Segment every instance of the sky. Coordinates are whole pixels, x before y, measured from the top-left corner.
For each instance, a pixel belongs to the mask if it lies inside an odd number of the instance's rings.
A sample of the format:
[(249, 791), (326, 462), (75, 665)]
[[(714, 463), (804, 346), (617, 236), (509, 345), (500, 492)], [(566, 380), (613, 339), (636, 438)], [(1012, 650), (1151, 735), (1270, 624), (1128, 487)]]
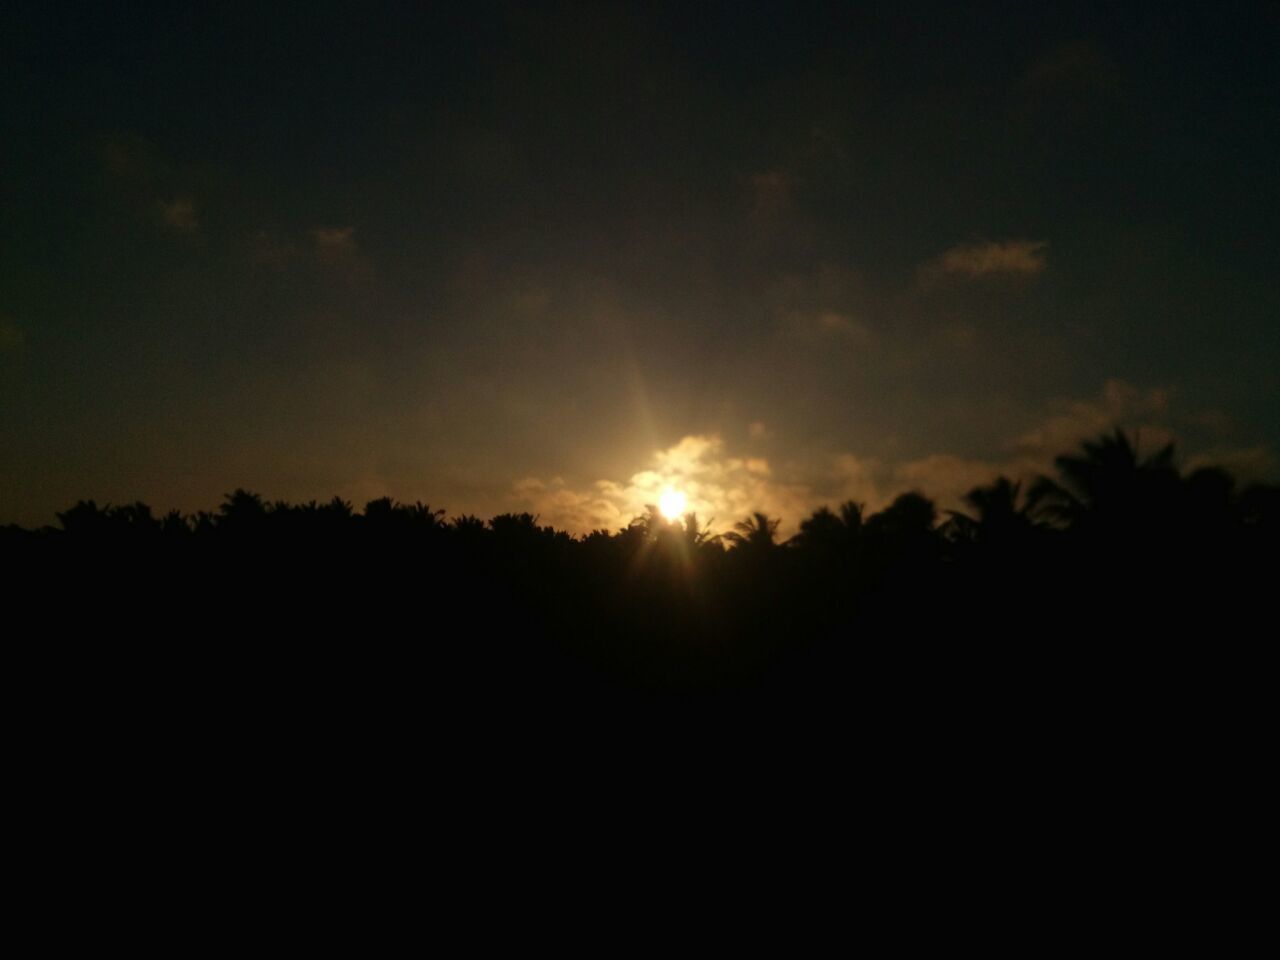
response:
[(574, 533), (621, 527), (671, 486), (722, 530), (757, 508), (793, 527), (817, 505), (855, 499), (874, 508), (913, 488), (948, 506), (991, 477), (1052, 470), (1052, 457), (1115, 425), (1138, 433), (1143, 451), (1176, 441), (1183, 467), (1217, 461), (1248, 481), (1280, 478), (1280, 242), (1280, 4), (759, 4), (685, 3), (5, 4), (0, 14), (0, 522), (40, 526), (80, 499), (197, 511), (241, 486), (276, 501), (392, 498), (485, 517), (523, 509)]

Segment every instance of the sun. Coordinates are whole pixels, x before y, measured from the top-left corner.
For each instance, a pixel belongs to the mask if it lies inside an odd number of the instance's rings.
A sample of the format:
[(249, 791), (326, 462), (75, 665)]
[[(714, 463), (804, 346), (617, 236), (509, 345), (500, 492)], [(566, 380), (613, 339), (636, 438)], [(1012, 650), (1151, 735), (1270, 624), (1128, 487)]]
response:
[(661, 495), (659, 502), (659, 508), (663, 516), (669, 521), (673, 521), (681, 517), (685, 511), (687, 500), (685, 494), (672, 488), (668, 488)]

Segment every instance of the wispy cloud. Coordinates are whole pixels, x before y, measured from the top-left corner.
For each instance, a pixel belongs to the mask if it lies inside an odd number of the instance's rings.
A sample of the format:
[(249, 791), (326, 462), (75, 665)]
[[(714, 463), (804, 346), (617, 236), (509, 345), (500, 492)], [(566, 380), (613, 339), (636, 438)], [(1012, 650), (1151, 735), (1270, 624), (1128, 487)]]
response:
[(190, 191), (192, 170), (167, 158), (150, 140), (128, 133), (115, 133), (100, 139), (97, 145), (102, 167), (112, 180), (112, 193), (149, 220), (179, 234), (194, 235), (199, 231), (200, 221), (196, 202)]
[(1106, 381), (1098, 397), (1087, 400), (1060, 400), (1052, 403), (1053, 412), (1039, 424), (1016, 439), (1013, 445), (1022, 455), (1048, 461), (1054, 456), (1073, 448), (1082, 440), (1097, 436), (1118, 426), (1139, 433), (1144, 445), (1153, 449), (1174, 440), (1174, 433), (1169, 425), (1172, 391), (1166, 388), (1140, 388), (1123, 380), (1114, 378)]
[(1011, 240), (1000, 242), (984, 242), (956, 245), (922, 267), (922, 275), (927, 281), (948, 277), (972, 280), (995, 276), (1013, 276), (1030, 277), (1040, 274), (1046, 267), (1047, 241)]
[(282, 269), (290, 266), (321, 265), (340, 268), (340, 275), (348, 276), (367, 266), (366, 258), (362, 255), (352, 226), (338, 227), (327, 226), (313, 228), (300, 235), (284, 235), (261, 229), (248, 238), (248, 256), (253, 265), (258, 268)]
[(322, 255), (341, 255), (355, 252), (356, 246), (353, 226), (345, 227), (322, 227), (311, 230), (311, 234), (318, 252)]
[(842, 341), (861, 346), (870, 346), (876, 338), (869, 326), (848, 312), (831, 309), (821, 309), (816, 311), (796, 311), (786, 314), (782, 319), (781, 329), (788, 336), (803, 339), (820, 339)]
[(822, 342), (841, 341), (864, 347), (871, 345), (876, 339), (876, 333), (866, 318), (872, 314), (866, 282), (855, 269), (843, 264), (823, 263), (810, 271), (784, 274), (776, 278), (763, 293), (763, 299), (773, 316), (779, 335), (791, 339)]

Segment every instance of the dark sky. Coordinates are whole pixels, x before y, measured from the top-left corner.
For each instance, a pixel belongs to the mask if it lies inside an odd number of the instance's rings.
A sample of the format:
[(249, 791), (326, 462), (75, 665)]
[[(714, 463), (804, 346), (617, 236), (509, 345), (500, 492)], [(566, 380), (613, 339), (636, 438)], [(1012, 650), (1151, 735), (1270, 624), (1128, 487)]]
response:
[(1280, 4), (705, 4), (685, 3), (501, 4), (4, 4), (0, 28), (0, 521), (39, 526), (80, 498), (207, 510), (240, 485), (277, 500), (392, 497), (485, 515), (526, 508), (573, 530), (619, 525), (670, 484), (723, 526), (758, 506), (795, 523), (812, 505), (852, 497), (874, 503), (914, 486), (946, 501), (1000, 470), (1026, 473), (1113, 422), (1140, 431), (1144, 450), (1176, 438), (1184, 466), (1214, 458), (1248, 478), (1277, 477), (1280, 296)]

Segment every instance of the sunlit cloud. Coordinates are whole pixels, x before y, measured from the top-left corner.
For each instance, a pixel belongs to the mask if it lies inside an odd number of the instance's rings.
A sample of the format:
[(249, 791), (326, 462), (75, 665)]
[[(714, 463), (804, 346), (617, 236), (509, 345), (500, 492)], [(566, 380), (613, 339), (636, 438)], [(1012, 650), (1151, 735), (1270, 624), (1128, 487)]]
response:
[(341, 275), (349, 277), (361, 269), (364, 260), (356, 240), (354, 226), (341, 227), (320, 227), (311, 229), (299, 235), (283, 235), (263, 229), (258, 230), (248, 238), (248, 257), (255, 267), (278, 269), (318, 264), (323, 266), (341, 268)]
[(1025, 456), (1048, 458), (1073, 448), (1082, 440), (1097, 436), (1118, 426), (1138, 434), (1144, 446), (1153, 450), (1175, 439), (1168, 422), (1172, 392), (1165, 388), (1140, 388), (1121, 379), (1110, 379), (1105, 383), (1099, 396), (1089, 400), (1061, 400), (1050, 403), (1054, 412), (1040, 423), (1016, 439), (1013, 446)]
[(538, 516), (539, 522), (579, 534), (601, 529), (613, 532), (629, 523), (632, 515), (624, 515), (618, 504), (617, 490), (612, 484), (601, 482), (585, 490), (576, 490), (569, 487), (561, 477), (547, 481), (534, 477), (526, 477), (513, 484), (511, 498), (517, 508), (531, 511)]
[(549, 482), (527, 477), (512, 487), (512, 502), (541, 515), (544, 520), (581, 534), (595, 528), (615, 529), (644, 514), (649, 506), (658, 506), (674, 492), (684, 496), (684, 508), (718, 531), (730, 530), (735, 522), (756, 510), (794, 519), (802, 516), (813, 494), (806, 485), (775, 476), (772, 464), (761, 456), (731, 456), (719, 434), (688, 435), (668, 448), (654, 451), (646, 468), (633, 473), (626, 481), (601, 480), (577, 490), (558, 479)]
[(353, 226), (339, 228), (333, 227), (316, 228), (311, 232), (317, 249), (322, 254), (340, 254), (354, 252), (356, 248)]
[(828, 480), (822, 487), (822, 503), (839, 503), (851, 501), (875, 508), (887, 500), (886, 467), (878, 458), (857, 456), (851, 453), (842, 453), (833, 458)]
[[(783, 521), (778, 531), (784, 538), (797, 532), (800, 521), (822, 506), (834, 506), (850, 500), (863, 505), (868, 513), (883, 509), (902, 493), (919, 491), (935, 501), (940, 511), (963, 509), (966, 493), (1003, 475), (1026, 484), (1039, 474), (1054, 474), (1054, 457), (1077, 450), (1080, 443), (1119, 427), (1138, 442), (1142, 457), (1177, 439), (1171, 412), (1172, 392), (1162, 388), (1144, 388), (1113, 378), (1092, 399), (1058, 401), (1028, 430), (1004, 443), (1004, 456), (975, 459), (941, 451), (893, 462), (849, 452), (807, 460), (778, 462), (732, 450), (718, 433), (688, 435), (666, 448), (653, 451), (645, 465), (624, 481), (602, 479), (579, 487), (560, 478), (548, 481), (528, 476), (512, 486), (509, 498), (514, 507), (539, 514), (542, 521), (580, 535), (594, 529), (616, 530), (677, 492), (685, 497), (685, 509), (694, 512), (716, 532), (724, 532), (756, 510)], [(1269, 448), (1215, 450), (1219, 461), (1244, 477), (1265, 476), (1277, 463)], [(767, 434), (762, 422), (749, 426), (751, 440)], [(1187, 466), (1210, 462), (1196, 457)]]
[(866, 319), (874, 313), (867, 283), (857, 270), (845, 264), (823, 263), (809, 271), (791, 272), (774, 278), (762, 296), (774, 318), (779, 334), (787, 339), (815, 344), (847, 343), (862, 346), (872, 345), (876, 338), (875, 332)]
[(873, 342), (874, 336), (870, 327), (848, 313), (832, 309), (821, 309), (813, 312), (793, 312), (785, 316), (783, 329), (793, 337), (823, 339), (846, 342), (866, 346)]
[(808, 463), (774, 464), (764, 457), (736, 455), (718, 434), (689, 435), (667, 448), (653, 452), (648, 466), (621, 482), (602, 480), (578, 489), (559, 478), (549, 481), (528, 477), (512, 485), (511, 500), (518, 507), (538, 514), (543, 521), (580, 534), (596, 528), (615, 529), (644, 514), (649, 506), (657, 507), (674, 492), (683, 496), (685, 512), (694, 512), (712, 531), (723, 533), (757, 510), (780, 520), (779, 535), (786, 537), (796, 533), (800, 521), (822, 505), (852, 500), (877, 508), (888, 504), (887, 493), (899, 491), (905, 481), (896, 479), (879, 461), (845, 454)]
[(355, 226), (327, 226), (314, 228), (309, 232), (312, 243), (310, 259), (324, 269), (332, 271), (332, 276), (346, 282), (365, 281), (373, 278), (372, 262), (357, 240)]
[(1008, 463), (999, 464), (977, 459), (969, 459), (949, 454), (933, 454), (898, 465), (893, 472), (893, 486), (896, 491), (915, 490), (925, 493), (945, 509), (953, 509), (961, 503), (965, 494), (976, 487), (989, 484), (1002, 473), (1017, 475), (1025, 474), (1030, 464)]
[(1003, 242), (986, 242), (958, 245), (947, 250), (922, 268), (922, 277), (927, 280), (935, 280), (941, 277), (953, 277), (971, 280), (995, 276), (1034, 276), (1045, 270), (1047, 241), (1012, 240)]

